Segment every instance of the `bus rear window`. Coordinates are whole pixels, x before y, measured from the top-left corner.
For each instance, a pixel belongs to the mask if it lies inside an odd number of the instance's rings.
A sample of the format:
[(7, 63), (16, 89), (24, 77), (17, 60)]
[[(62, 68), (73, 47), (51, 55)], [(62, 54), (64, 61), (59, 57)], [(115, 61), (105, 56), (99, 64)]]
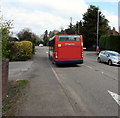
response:
[(80, 41), (80, 36), (59, 36), (59, 41)]

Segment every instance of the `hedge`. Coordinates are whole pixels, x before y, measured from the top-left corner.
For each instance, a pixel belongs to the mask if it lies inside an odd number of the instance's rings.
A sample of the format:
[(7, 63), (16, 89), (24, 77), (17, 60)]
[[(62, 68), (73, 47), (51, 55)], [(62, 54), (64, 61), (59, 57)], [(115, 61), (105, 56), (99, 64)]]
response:
[(104, 35), (100, 37), (99, 44), (100, 49), (112, 50), (115, 51), (120, 52), (120, 35)]
[(28, 41), (19, 41), (21, 42), (16, 42), (13, 47), (14, 51), (14, 52), (12, 56), (12, 60), (20, 61), (30, 59), (32, 55), (33, 50), (33, 46), (32, 42)]

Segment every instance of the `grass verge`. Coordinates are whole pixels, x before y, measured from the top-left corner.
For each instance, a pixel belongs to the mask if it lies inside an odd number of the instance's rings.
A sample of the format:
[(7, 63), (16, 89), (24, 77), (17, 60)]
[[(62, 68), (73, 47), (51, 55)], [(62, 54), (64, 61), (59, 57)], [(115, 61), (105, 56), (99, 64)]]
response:
[(17, 81), (9, 81), (8, 86), (8, 93), (4, 99), (3, 98), (2, 105), (2, 115), (5, 116), (13, 116), (14, 114), (14, 110), (18, 109), (17, 108), (17, 104), (22, 95), (23, 95), (25, 87), (26, 87), (29, 82), (28, 80), (19, 80)]

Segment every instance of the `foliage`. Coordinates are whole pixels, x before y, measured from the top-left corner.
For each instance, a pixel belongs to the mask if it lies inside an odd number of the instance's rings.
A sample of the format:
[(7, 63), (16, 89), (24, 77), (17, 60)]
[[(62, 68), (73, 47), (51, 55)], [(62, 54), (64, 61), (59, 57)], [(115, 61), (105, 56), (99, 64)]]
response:
[(83, 26), (82, 24), (83, 24), (81, 20), (79, 21), (81, 22), (77, 22), (76, 25), (76, 33), (78, 34), (82, 34), (82, 30)]
[(44, 46), (47, 46), (48, 44), (49, 39), (48, 35), (48, 31), (46, 30), (44, 34), (43, 41)]
[(66, 34), (75, 34), (75, 27), (73, 27), (71, 28), (65, 29)]
[(15, 109), (17, 108), (17, 102), (20, 98), (24, 92), (23, 91), (29, 82), (28, 80), (21, 80), (17, 81), (9, 81), (8, 84), (8, 95), (3, 99), (2, 103), (3, 107), (2, 108), (2, 112), (3, 116), (13, 116), (14, 114)]
[(31, 41), (33, 44), (33, 52), (32, 52), (34, 55), (35, 51), (35, 45), (37, 45), (37, 43), (36, 43), (39, 38), (37, 35), (30, 31), (30, 29), (24, 29), (17, 34), (17, 35), (20, 41)]
[(42, 40), (38, 40), (37, 42), (36, 40), (36, 45), (39, 46), (39, 44), (43, 44), (43, 41)]
[(49, 34), (49, 36), (50, 38), (54, 36), (55, 35), (54, 31), (50, 31)]
[(17, 34), (17, 35), (20, 41), (25, 41), (23, 40), (27, 41), (30, 41), (35, 44), (36, 40), (36, 38), (35, 34), (30, 31), (30, 29), (24, 29)]
[(102, 50), (103, 49), (106, 47), (106, 42), (108, 39), (108, 35), (102, 35), (100, 38), (99, 42), (99, 46)]
[[(71, 21), (69, 26), (68, 29), (65, 29), (66, 34), (75, 34), (76, 28), (75, 30), (75, 26), (71, 23), (73, 22)], [(71, 19), (72, 21), (72, 18)]]
[(6, 56), (6, 58), (7, 58), (11, 61), (13, 57), (15, 51), (13, 50), (15, 50), (14, 47), (15, 43), (13, 42), (9, 42), (8, 40), (8, 43), (6, 45), (6, 50), (9, 50), (9, 52)]
[(87, 47), (94, 45), (96, 45), (97, 31), (97, 21), (98, 9), (99, 11), (99, 37), (104, 34), (106, 34), (109, 28), (108, 24), (108, 20), (106, 19), (105, 18), (105, 17), (101, 12), (98, 7), (96, 7), (92, 5), (90, 5), (90, 8), (88, 8), (86, 13), (84, 13), (83, 18), (84, 22), (83, 20), (83, 27), (82, 32), (85, 39), (84, 45)]
[(31, 58), (32, 54), (32, 46), (33, 46), (32, 42), (28, 41), (19, 41), (21, 42), (16, 42), (14, 46), (13, 45), (14, 53), (12, 56), (12, 60), (14, 60), (21, 61), (26, 60), (30, 58)]
[(60, 33), (64, 34), (65, 33), (61, 33), (64, 32), (62, 28), (61, 31), (62, 32), (60, 32), (57, 30), (50, 31), (48, 35), (49, 35), (49, 39), (50, 38), (57, 34), (62, 34)]
[(120, 44), (119, 46), (120, 42), (120, 35), (115, 36), (117, 35), (104, 35), (100, 37), (99, 44), (100, 48), (103, 49), (112, 50), (120, 52)]
[(8, 49), (9, 42), (8, 39), (10, 35), (10, 29), (12, 28), (12, 24), (13, 25), (11, 20), (5, 21), (4, 22), (2, 16), (0, 19), (1, 20), (0, 27), (0, 33), (1, 31), (0, 38), (0, 43), (2, 43), (2, 56), (1, 54), (2, 58), (7, 58), (11, 51), (9, 50), (11, 49)]

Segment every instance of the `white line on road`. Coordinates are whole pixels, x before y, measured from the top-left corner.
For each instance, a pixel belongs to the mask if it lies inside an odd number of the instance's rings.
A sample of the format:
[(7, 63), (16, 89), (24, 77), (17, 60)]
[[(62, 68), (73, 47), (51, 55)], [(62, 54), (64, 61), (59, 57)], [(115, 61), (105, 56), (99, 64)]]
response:
[(120, 104), (120, 95), (117, 94), (108, 90), (108, 92), (118, 104), (119, 106)]
[(84, 66), (89, 67), (87, 68), (94, 69), (92, 67), (84, 64)]
[(61, 79), (59, 78), (56, 72), (53, 68), (51, 64), (48, 62), (48, 63), (50, 66), (53, 72), (57, 79), (60, 83), (62, 85)]

